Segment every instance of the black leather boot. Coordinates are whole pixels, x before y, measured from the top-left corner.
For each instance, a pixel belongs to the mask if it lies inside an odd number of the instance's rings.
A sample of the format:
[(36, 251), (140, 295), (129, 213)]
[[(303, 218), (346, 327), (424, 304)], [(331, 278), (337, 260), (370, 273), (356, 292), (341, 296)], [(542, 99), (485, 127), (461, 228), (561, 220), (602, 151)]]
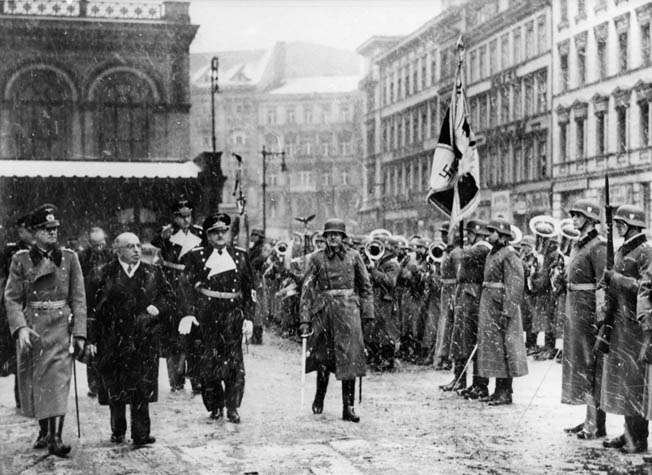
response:
[(312, 406), (312, 410), (313, 414), (322, 414), (324, 401), (327, 390), (329, 378), (329, 371), (318, 370), (317, 375), (317, 385), (315, 397)]
[(343, 411), (343, 420), (352, 422), (357, 423), (360, 421), (360, 417), (355, 413), (354, 405), (355, 393), (355, 378), (350, 380), (342, 380), (342, 389)]
[(63, 444), (61, 437), (63, 428), (64, 416), (60, 416), (58, 417), (52, 417), (48, 419), (48, 450), (50, 454), (60, 457), (65, 457), (71, 452), (71, 446)]
[(454, 367), (454, 375), (453, 380), (449, 383), (445, 385), (439, 386), (439, 389), (446, 392), (453, 391), (461, 390), (465, 388), (466, 384), (466, 374), (464, 370), (464, 362), (460, 363), (459, 361), (456, 361)]
[(257, 325), (253, 327), (252, 344), (259, 345), (263, 343), (263, 326), (261, 326)]
[(33, 446), (34, 449), (43, 449), (47, 448), (48, 444), (48, 419), (39, 419), (39, 425), (40, 429), (36, 440)]

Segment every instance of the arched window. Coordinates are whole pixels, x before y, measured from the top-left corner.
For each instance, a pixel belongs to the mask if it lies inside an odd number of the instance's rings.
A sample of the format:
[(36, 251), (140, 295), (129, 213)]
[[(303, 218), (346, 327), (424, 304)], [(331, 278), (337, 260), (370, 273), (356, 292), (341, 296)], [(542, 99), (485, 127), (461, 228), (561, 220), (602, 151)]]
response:
[(71, 132), (72, 102), (70, 89), (61, 76), (54, 71), (48, 70), (33, 70), (21, 76), (16, 82), (17, 87), (13, 95), (13, 127), (17, 158), (26, 159), (61, 159), (68, 158)]
[(99, 154), (103, 157), (123, 160), (147, 158), (149, 150), (149, 133), (151, 122), (152, 91), (148, 83), (134, 74), (127, 72), (117, 72), (104, 77), (99, 88), (97, 97), (99, 112), (100, 127), (98, 127), (99, 137)]

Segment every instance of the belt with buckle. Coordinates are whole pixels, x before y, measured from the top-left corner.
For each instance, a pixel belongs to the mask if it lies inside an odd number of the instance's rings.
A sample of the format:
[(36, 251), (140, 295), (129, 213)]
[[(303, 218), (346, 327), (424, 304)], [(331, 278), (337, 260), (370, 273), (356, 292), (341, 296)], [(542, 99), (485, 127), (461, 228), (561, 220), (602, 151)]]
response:
[(173, 269), (182, 271), (185, 269), (185, 265), (171, 262), (164, 260), (162, 260), (163, 267), (164, 266)]
[(338, 296), (347, 296), (355, 294), (353, 289), (331, 289), (329, 290), (325, 290), (321, 291), (329, 295)]
[(594, 291), (598, 288), (597, 287), (595, 283), (569, 283), (568, 285), (568, 289), (572, 291)]
[(196, 289), (202, 294), (209, 297), (221, 299), (234, 299), (243, 297), (241, 292), (226, 292), (214, 291), (200, 287)]
[(28, 303), (28, 306), (35, 309), (51, 309), (62, 308), (67, 305), (67, 300), (57, 300), (55, 301), (33, 301)]
[(500, 282), (488, 282), (486, 281), (482, 283), (483, 288), (492, 289), (504, 289), (504, 284)]

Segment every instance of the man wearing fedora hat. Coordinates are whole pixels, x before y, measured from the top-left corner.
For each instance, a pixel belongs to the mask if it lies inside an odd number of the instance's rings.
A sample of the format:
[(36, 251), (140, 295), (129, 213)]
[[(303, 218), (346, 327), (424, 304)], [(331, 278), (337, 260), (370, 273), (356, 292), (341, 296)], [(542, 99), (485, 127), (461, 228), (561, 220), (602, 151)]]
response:
[(503, 218), (496, 218), (491, 220), (487, 226), (489, 233), (487, 240), (492, 246), (485, 264), (478, 320), (478, 350), (477, 359), (478, 375), (485, 378), (497, 378), (494, 393), (489, 396), (481, 397), (480, 401), (487, 402), (491, 406), (512, 404), (512, 378), (526, 375), (528, 371), (521, 315), (521, 305), (524, 289), (524, 275), (522, 262), (517, 252), (509, 243), (513, 238), (510, 222)]
[(300, 309), (300, 333), (308, 338), (309, 355), (306, 361), (306, 372), (317, 371), (317, 388), (311, 411), (315, 414), (322, 413), (330, 373), (335, 373), (336, 378), (342, 382), (343, 420), (357, 423), (360, 419), (354, 410), (355, 378), (364, 376), (366, 371), (363, 321), (373, 319), (374, 314), (372, 290), (368, 274), (360, 254), (355, 250), (344, 247), (342, 241), (347, 237), (345, 224), (342, 220), (333, 218), (325, 222), (323, 234), (326, 240), (326, 248), (315, 252), (310, 259), (301, 294)]
[(246, 250), (228, 244), (226, 237), (230, 229), (231, 219), (226, 213), (216, 213), (207, 218), (202, 225), (207, 237), (206, 245), (192, 250), (184, 258), (186, 280), (183, 280), (184, 316), (179, 323), (178, 330), (181, 335), (188, 334), (195, 326), (200, 337), (199, 358), (191, 376), (200, 379), (202, 399), (212, 419), (223, 419), (223, 407), (227, 409), (226, 418), (233, 423), (240, 423), (239, 409), (244, 392), (245, 373), (242, 349), (243, 331), (248, 339), (253, 335), (251, 321), (255, 296), (254, 279)]
[(5, 300), (10, 329), (18, 343), (18, 374), (21, 409), (24, 415), (37, 418), (41, 429), (34, 448), (48, 448), (50, 454), (63, 457), (71, 451), (70, 445), (64, 445), (61, 439), (72, 374), (72, 356), (69, 351), (71, 340), (76, 350), (83, 353), (86, 334), (86, 303), (83, 277), (77, 254), (73, 251), (58, 246), (58, 231), (60, 224), (55, 206), (47, 204), (36, 209), (29, 217), (27, 225), (33, 233), (35, 241), (29, 250), (18, 251), (12, 259), (9, 276), (5, 290)]
[[(166, 278), (175, 292), (179, 297), (180, 280), (184, 270), (183, 258), (189, 251), (203, 244), (204, 236), (202, 228), (193, 224), (193, 203), (183, 196), (172, 203), (173, 222), (164, 226), (153, 240), (152, 244), (160, 249), (164, 273)], [(166, 358), (170, 387), (172, 392), (184, 390), (186, 372), (192, 372), (192, 367), (196, 359), (194, 343), (196, 339), (194, 332), (184, 337), (179, 337), (177, 326), (182, 316), (178, 311), (171, 314), (166, 325), (163, 325), (161, 343), (163, 354)], [(193, 394), (197, 394), (199, 390), (199, 382), (190, 377)], [(182, 308), (182, 304), (177, 301), (177, 308)]]

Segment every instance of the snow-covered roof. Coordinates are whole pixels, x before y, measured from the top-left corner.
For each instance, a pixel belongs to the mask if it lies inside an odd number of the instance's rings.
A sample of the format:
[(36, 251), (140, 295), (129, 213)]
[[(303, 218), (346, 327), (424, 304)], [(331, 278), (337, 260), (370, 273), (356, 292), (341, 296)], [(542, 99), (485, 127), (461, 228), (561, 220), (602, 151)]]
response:
[[(225, 69), (221, 63), (218, 72), (218, 79), (220, 87), (255, 85), (260, 81), (268, 63), (271, 54), (271, 50), (267, 50), (266, 52), (255, 59), (236, 62), (227, 65)], [(211, 67), (210, 62), (195, 72), (191, 79), (191, 83), (199, 87), (210, 84)]]
[(275, 89), (270, 90), (268, 94), (274, 94), (278, 95), (285, 94), (300, 94), (323, 93), (343, 93), (357, 90), (361, 76), (328, 76), (306, 77), (290, 78), (285, 80), (283, 85)]
[(74, 177), (125, 178), (196, 178), (201, 169), (192, 161), (180, 162), (162, 162), (146, 161), (140, 162), (106, 161), (34, 160), (0, 160), (0, 176), (5, 177)]

